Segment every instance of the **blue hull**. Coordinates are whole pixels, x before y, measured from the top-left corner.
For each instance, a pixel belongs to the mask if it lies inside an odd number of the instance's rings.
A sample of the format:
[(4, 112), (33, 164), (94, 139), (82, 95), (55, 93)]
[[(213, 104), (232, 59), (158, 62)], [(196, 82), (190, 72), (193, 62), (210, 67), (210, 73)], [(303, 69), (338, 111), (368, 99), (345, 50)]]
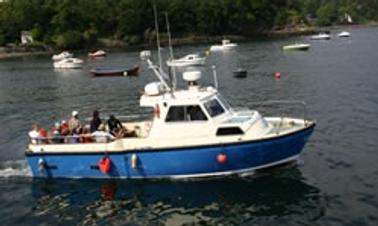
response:
[[(182, 178), (214, 176), (226, 175), (240, 173), (244, 173), (258, 169), (276, 165), (282, 163), (295, 159), (299, 154), (313, 131), (315, 124), (305, 129), (288, 135), (274, 138), (250, 142), (246, 142), (220, 145), (204, 146), (185, 148), (133, 151), (128, 151), (106, 154), (111, 159), (111, 168), (108, 173), (102, 173), (98, 165), (99, 160), (106, 155), (105, 153), (79, 153), (75, 154), (69, 153), (26, 154), (27, 160), (32, 171), (34, 177), (69, 178), (169, 178), (173, 177)], [(226, 160), (222, 162), (218, 158), (220, 154), (226, 155)], [(133, 165), (132, 155), (137, 157), (136, 164)], [(43, 160), (43, 167), (40, 167), (41, 160)]]

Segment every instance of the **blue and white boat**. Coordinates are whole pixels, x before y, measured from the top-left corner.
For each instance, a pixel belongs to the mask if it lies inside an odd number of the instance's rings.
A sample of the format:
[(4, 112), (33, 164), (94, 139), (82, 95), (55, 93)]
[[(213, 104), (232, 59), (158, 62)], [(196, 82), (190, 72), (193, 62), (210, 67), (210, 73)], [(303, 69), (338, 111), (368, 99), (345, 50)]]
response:
[(51, 178), (186, 178), (220, 176), (249, 173), (256, 170), (274, 166), (296, 160), (314, 129), (316, 122), (302, 118), (274, 117), (263, 117), (257, 110), (239, 109), (231, 107), (225, 99), (218, 91), (216, 87), (199, 85), (201, 75), (199, 71), (183, 72), (183, 78), (189, 85), (181, 90), (169, 85), (163, 71), (151, 61), (149, 52), (143, 52), (142, 56), (160, 81), (146, 84), (144, 92), (140, 99), (140, 106), (154, 109), (150, 120), (122, 123), (129, 131), (134, 130), (136, 136), (115, 139), (105, 143), (75, 143), (47, 144), (31, 142), (25, 153), (28, 162), (34, 177)]
[[(233, 108), (218, 91), (215, 67), (213, 68), (214, 86), (200, 86), (201, 71), (187, 71), (183, 73), (183, 80), (187, 82), (187, 86), (181, 89), (177, 88), (176, 75), (168, 76), (163, 70), (159, 43), (158, 46), (159, 66), (154, 64), (150, 59), (151, 51), (142, 51), (141, 57), (157, 77), (158, 81), (147, 84), (144, 89), (144, 93), (140, 98), (140, 106), (153, 109), (150, 119), (131, 122), (121, 123), (133, 136), (114, 139), (104, 139), (91, 143), (64, 143), (46, 142), (46, 137), (37, 142), (33, 138), (25, 152), (28, 163), (34, 177), (47, 178), (189, 178), (223, 176), (239, 174), (248, 174), (257, 170), (290, 162), (296, 160), (304, 147), (315, 127), (315, 121), (306, 119), (305, 114), (303, 118), (279, 117), (263, 117), (257, 110), (241, 109)], [(157, 16), (155, 8), (155, 23), (157, 28)]]

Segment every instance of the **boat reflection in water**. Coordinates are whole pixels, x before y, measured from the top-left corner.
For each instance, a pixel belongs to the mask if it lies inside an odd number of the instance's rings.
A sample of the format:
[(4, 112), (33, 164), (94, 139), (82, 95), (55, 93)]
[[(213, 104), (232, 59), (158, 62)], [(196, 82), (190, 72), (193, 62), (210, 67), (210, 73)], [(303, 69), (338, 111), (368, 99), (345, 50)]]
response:
[(33, 215), (46, 223), (50, 223), (86, 225), (90, 224), (97, 225), (109, 224), (114, 225), (122, 225), (126, 223), (132, 225), (169, 225), (196, 224), (216, 225), (220, 224), (229, 225), (238, 225), (242, 223), (278, 223), (295, 218), (299, 222), (306, 222), (315, 220), (323, 216), (324, 202), (319, 190), (305, 182), (296, 168), (265, 174), (260, 173), (256, 176), (243, 178), (229, 177), (220, 179), (179, 181), (161, 180), (156, 181), (146, 180), (113, 181), (95, 180), (57, 180), (51, 181), (47, 180), (36, 180), (33, 184), (33, 193), (36, 200)]

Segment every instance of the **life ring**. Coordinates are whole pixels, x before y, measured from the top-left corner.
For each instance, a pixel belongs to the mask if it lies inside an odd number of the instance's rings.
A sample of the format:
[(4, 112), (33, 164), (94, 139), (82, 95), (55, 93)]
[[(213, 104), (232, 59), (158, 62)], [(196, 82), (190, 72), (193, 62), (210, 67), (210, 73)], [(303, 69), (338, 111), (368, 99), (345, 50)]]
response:
[(103, 157), (99, 160), (98, 164), (100, 171), (104, 174), (108, 174), (111, 170), (111, 165), (112, 163), (109, 157)]

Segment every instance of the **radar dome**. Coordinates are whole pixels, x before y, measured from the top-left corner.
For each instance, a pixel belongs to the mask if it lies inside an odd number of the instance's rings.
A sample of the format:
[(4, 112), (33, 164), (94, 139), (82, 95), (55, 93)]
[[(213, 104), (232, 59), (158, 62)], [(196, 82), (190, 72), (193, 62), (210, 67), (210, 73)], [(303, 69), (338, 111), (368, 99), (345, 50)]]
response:
[(148, 84), (147, 84), (144, 89), (145, 90), (145, 94), (149, 96), (154, 96), (158, 95), (162, 92), (163, 88), (160, 82), (153, 82)]
[(194, 82), (198, 81), (201, 77), (201, 72), (199, 71), (187, 71), (189, 72), (184, 72), (183, 75), (183, 79), (186, 81), (190, 82)]

